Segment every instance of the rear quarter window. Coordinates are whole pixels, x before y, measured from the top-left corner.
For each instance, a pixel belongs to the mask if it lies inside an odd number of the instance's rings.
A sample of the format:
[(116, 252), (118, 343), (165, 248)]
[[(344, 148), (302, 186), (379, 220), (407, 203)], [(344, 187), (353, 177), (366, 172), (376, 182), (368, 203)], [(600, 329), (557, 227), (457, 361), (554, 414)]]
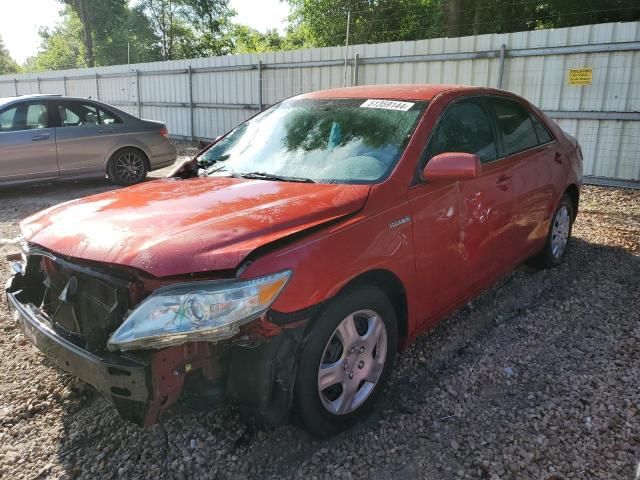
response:
[(547, 129), (542, 123), (539, 119), (532, 115), (531, 117), (534, 124), (534, 127), (540, 144), (550, 143), (553, 139), (551, 135)]

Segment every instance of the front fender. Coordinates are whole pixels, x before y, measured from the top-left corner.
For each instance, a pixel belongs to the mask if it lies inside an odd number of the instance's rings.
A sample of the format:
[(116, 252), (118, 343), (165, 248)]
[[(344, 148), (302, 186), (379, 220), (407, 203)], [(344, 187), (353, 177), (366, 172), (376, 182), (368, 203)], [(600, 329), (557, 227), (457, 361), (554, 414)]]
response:
[(408, 204), (403, 203), (368, 217), (364, 211), (346, 221), (317, 232), (291, 244), (267, 253), (257, 259), (242, 271), (241, 277), (246, 278), (256, 277), (284, 269), (291, 269), (293, 274), (287, 286), (272, 306), (275, 311), (286, 313), (300, 311), (325, 302), (337, 295), (348, 283), (365, 273), (374, 270), (387, 270), (398, 278), (405, 288), (407, 295), (410, 332), (415, 314), (412, 310), (412, 302), (415, 274), (411, 220)]

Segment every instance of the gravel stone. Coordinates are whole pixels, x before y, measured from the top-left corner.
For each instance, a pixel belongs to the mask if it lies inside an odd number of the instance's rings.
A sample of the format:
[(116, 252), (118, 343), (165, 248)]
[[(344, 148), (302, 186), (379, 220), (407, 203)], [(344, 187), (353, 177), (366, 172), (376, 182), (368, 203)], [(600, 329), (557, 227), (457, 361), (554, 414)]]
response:
[[(104, 400), (76, 379), (60, 371), (28, 342), (12, 322), (3, 302), (0, 306), (0, 477), (13, 479), (120, 478), (154, 479), (317, 478), (535, 479), (636, 478), (640, 453), (640, 367), (640, 191), (588, 186), (583, 189), (579, 214), (566, 260), (559, 268), (538, 272), (524, 265), (420, 338), (399, 356), (395, 371), (375, 413), (361, 425), (331, 439), (316, 440), (295, 426), (248, 429), (240, 413), (231, 408), (196, 412), (179, 407), (162, 419), (169, 443), (158, 425), (146, 431), (120, 419)], [(17, 251), (18, 222), (27, 215), (62, 201), (113, 189), (106, 181), (87, 181), (0, 191), (0, 258)], [(0, 286), (9, 277), (9, 269), (0, 261)], [(160, 177), (168, 169), (150, 174)]]

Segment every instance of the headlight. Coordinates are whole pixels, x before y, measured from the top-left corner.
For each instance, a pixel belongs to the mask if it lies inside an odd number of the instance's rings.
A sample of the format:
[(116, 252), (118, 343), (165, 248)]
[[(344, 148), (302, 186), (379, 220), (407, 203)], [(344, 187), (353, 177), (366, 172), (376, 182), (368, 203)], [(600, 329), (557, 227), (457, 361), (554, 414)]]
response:
[(190, 341), (217, 341), (229, 338), (237, 334), (240, 326), (258, 317), (265, 312), (275, 300), (286, 284), (291, 274), (290, 270), (246, 281), (232, 281), (228, 282), (212, 281), (183, 283), (160, 288), (147, 298), (128, 316), (120, 327), (113, 333), (108, 342), (108, 349), (112, 351), (137, 349), (158, 348), (181, 344)]

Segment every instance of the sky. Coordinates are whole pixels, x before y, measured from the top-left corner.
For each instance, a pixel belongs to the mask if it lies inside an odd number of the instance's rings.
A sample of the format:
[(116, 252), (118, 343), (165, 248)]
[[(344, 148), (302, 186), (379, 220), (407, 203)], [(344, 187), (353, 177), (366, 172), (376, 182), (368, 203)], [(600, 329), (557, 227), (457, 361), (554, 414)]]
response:
[[(23, 63), (27, 57), (36, 53), (40, 43), (38, 31), (41, 26), (51, 27), (59, 21), (60, 2), (56, 0), (0, 0), (0, 34), (6, 47), (14, 59), (19, 63)], [(237, 13), (234, 22), (245, 24), (262, 31), (275, 28), (283, 32), (286, 19), (289, 9), (287, 3), (279, 0), (230, 0), (230, 5)]]

